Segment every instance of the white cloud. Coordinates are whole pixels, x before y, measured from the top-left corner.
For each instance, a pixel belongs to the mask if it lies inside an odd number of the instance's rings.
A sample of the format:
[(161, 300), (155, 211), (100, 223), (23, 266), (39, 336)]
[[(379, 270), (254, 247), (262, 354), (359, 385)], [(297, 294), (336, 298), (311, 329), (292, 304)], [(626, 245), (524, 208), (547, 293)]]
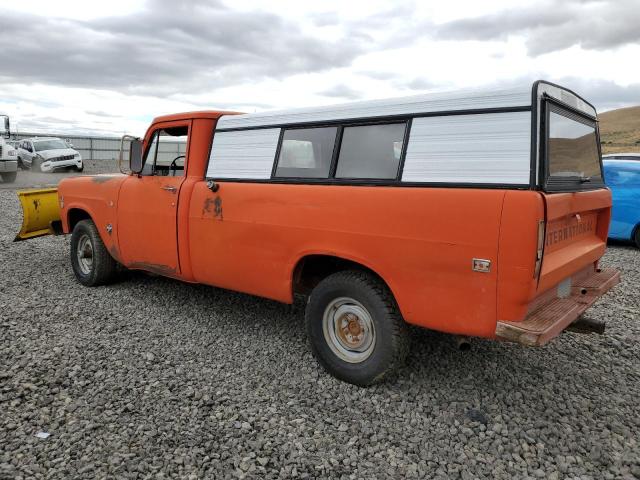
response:
[[(335, 103), (352, 99), (397, 96), (423, 91), (505, 84), (542, 78), (563, 84), (586, 95), (601, 109), (640, 103), (640, 68), (634, 60), (640, 57), (640, 46), (629, 27), (618, 25), (619, 34), (601, 29), (602, 23), (593, 13), (603, 12), (610, 3), (622, 23), (639, 15), (628, 0), (568, 1), (561, 9), (529, 0), (502, 0), (433, 2), (377, 0), (302, 2), (295, 0), (198, 0), (182, 4), (167, 0), (91, 2), (23, 0), (19, 2), (0, 0), (0, 39), (4, 47), (0, 54), (0, 111), (10, 114), (21, 129), (81, 131), (142, 134), (153, 116), (180, 111), (211, 109), (255, 110)], [(591, 24), (599, 27), (591, 43), (580, 40)]]

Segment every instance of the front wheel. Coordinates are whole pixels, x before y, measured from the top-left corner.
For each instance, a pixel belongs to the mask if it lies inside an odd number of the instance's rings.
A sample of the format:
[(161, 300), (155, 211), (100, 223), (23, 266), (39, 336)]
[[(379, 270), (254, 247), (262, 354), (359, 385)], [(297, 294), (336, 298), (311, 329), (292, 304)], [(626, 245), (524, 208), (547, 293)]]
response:
[(74, 171), (79, 172), (83, 172), (84, 168), (84, 164), (82, 164), (78, 167), (79, 166), (75, 166), (73, 167)]
[(306, 329), (313, 353), (321, 365), (331, 374), (339, 379), (360, 386), (366, 386), (379, 382), (403, 364), (409, 349), (408, 330), (391, 292), (378, 278), (366, 272), (353, 270), (335, 273), (321, 281), (311, 293), (306, 310)]
[(116, 278), (117, 272), (117, 263), (109, 253), (104, 245), (96, 227), (92, 220), (82, 220), (75, 225), (71, 238), (71, 242), (70, 254), (72, 267), (77, 280), (82, 284), (86, 286), (97, 286), (110, 283)]

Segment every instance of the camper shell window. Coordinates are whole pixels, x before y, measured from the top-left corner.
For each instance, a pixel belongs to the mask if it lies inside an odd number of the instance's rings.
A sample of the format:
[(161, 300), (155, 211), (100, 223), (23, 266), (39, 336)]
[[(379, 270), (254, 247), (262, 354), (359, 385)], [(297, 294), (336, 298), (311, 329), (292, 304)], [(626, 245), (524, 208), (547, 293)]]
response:
[(310, 128), (288, 129), (284, 131), (278, 156), (275, 176), (285, 178), (328, 178), (330, 171), (337, 131), (337, 127), (324, 127), (322, 128)]
[(342, 124), (337, 126), (285, 128), (282, 133), (279, 147), (277, 151), (273, 178), (282, 178), (338, 180), (397, 180), (400, 172), (401, 161), (405, 147), (407, 127), (408, 121), (397, 121), (392, 123)]
[(546, 111), (545, 144), (545, 189), (549, 191), (568, 191), (585, 190), (604, 187), (596, 121), (548, 101)]
[(340, 178), (388, 179), (393, 179), (397, 177), (402, 154), (406, 123), (387, 124), (344, 127), (335, 177)]

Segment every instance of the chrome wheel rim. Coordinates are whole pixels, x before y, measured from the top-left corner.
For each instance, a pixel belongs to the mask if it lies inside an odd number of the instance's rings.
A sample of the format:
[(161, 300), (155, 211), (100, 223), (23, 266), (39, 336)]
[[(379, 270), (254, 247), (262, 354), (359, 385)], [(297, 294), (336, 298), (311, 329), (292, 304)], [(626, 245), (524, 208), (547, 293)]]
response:
[(80, 237), (76, 251), (79, 269), (84, 275), (88, 275), (91, 273), (93, 264), (93, 247), (90, 239), (88, 235), (85, 234)]
[(373, 320), (369, 312), (360, 302), (348, 297), (339, 297), (328, 304), (323, 316), (323, 331), (325, 340), (334, 354), (344, 361), (351, 363), (360, 363), (369, 358), (375, 348), (376, 338)]

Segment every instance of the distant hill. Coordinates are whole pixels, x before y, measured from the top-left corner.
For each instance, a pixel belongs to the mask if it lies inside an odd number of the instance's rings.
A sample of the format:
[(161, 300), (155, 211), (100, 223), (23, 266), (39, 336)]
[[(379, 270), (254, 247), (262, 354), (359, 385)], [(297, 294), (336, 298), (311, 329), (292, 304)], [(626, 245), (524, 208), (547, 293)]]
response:
[(640, 106), (617, 109), (599, 114), (602, 149), (602, 153), (633, 152), (640, 153)]

